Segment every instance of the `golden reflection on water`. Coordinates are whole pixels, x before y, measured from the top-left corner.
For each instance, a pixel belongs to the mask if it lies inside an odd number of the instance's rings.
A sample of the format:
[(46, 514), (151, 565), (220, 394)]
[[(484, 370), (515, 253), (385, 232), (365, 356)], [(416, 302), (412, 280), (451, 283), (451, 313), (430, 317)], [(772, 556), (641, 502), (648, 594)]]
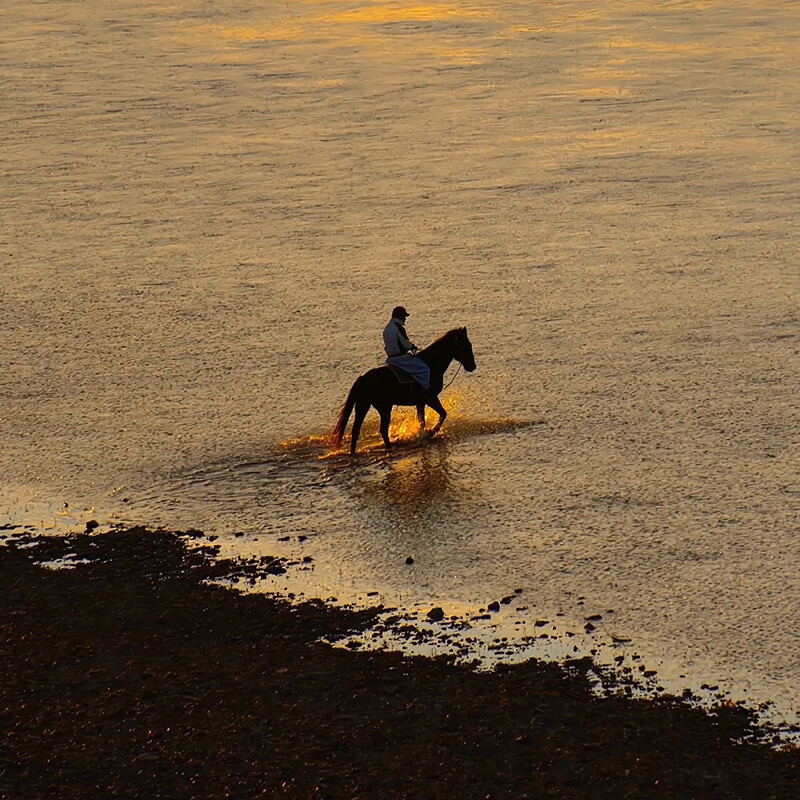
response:
[(402, 4), (376, 4), (340, 12), (332, 15), (319, 17), (318, 20), (337, 22), (386, 23), (410, 21), (438, 21), (459, 18), (483, 18), (493, 16), (492, 12), (487, 10), (461, 6), (454, 4), (437, 4), (406, 6)]
[(481, 19), (495, 16), (492, 12), (450, 4), (406, 6), (402, 4), (380, 4), (348, 9), (334, 13), (320, 14), (309, 10), (304, 14), (295, 8), (293, 19), (274, 19), (250, 26), (231, 26), (221, 23), (193, 24), (185, 27), (184, 31), (201, 40), (211, 34), (220, 38), (246, 42), (311, 39), (319, 35), (336, 36), (338, 41), (346, 41), (347, 37), (342, 34), (342, 27), (363, 28), (359, 35), (354, 29), (350, 35), (354, 38), (368, 39), (367, 30), (373, 26), (407, 22), (435, 22), (459, 19)]
[(392, 461), (385, 475), (375, 480), (367, 481), (364, 486), (367, 497), (400, 511), (417, 511), (423, 509), (429, 509), (455, 494), (455, 485), (453, 472), (449, 459), (449, 449), (446, 441), (439, 441), (435, 445), (417, 450), (405, 457)]
[[(389, 432), (391, 441), (398, 447), (387, 453), (379, 433), (379, 420), (376, 412), (372, 408), (366, 418), (359, 437), (358, 455), (376, 455), (380, 457), (401, 458), (413, 450), (423, 450), (429, 446), (437, 446), (443, 441), (454, 442), (482, 435), (515, 431), (545, 424), (545, 420), (521, 420), (510, 418), (481, 418), (474, 412), (485, 405), (485, 400), (477, 389), (466, 386), (456, 387), (443, 392), (442, 401), (449, 414), (444, 425), (434, 440), (430, 440), (427, 435), (438, 420), (438, 414), (426, 407), (425, 430), (420, 428), (415, 409), (410, 407), (396, 407), (393, 411)], [(283, 441), (279, 446), (283, 451), (315, 460), (337, 459), (349, 454), (350, 424), (340, 449), (333, 448), (329, 432), (308, 434)]]
[(719, 49), (719, 45), (714, 45), (704, 41), (659, 41), (640, 39), (633, 39), (621, 36), (617, 36), (608, 40), (606, 46), (613, 49), (627, 49), (638, 50), (648, 53), (682, 53), (707, 54)]
[[(361, 51), (368, 50), (371, 57), (386, 59), (432, 58), (443, 63), (466, 65), (482, 63), (484, 51), (497, 42), (485, 42), (465, 48), (462, 36), (450, 37), (439, 30), (430, 28), (430, 23), (448, 23), (495, 18), (496, 12), (485, 7), (460, 5), (453, 3), (407, 5), (403, 3), (376, 3), (354, 8), (337, 3), (316, 2), (293, 5), (283, 16), (255, 21), (250, 26), (232, 25), (221, 22), (183, 24), (176, 37), (193, 45), (221, 49), (235, 60), (246, 58), (243, 54), (230, 53), (239, 46), (247, 48), (263, 43), (310, 44), (317, 48), (334, 47)], [(402, 47), (398, 50), (397, 25), (403, 26)], [(251, 58), (258, 58), (257, 53), (250, 53)], [(339, 6), (336, 10), (329, 10), (332, 5)]]
[[(447, 69), (516, 62), (537, 71), (552, 62), (554, 78), (545, 82), (547, 99), (570, 101), (624, 103), (654, 81), (661, 81), (663, 69), (692, 70), (692, 63), (758, 58), (763, 66), (788, 61), (796, 50), (796, 36), (788, 29), (782, 36), (766, 35), (759, 25), (749, 29), (726, 27), (727, 4), (710, 1), (676, 2), (654, 9), (651, 2), (626, 3), (622, 17), (618, 4), (606, 3), (584, 8), (572, 3), (521, 8), (490, 2), (481, 4), (450, 2), (420, 4), (393, 2), (354, 4), (318, 0), (277, 7), (268, 5), (247, 15), (244, 26), (227, 19), (182, 21), (173, 37), (197, 50), (201, 61), (256, 64), (277, 54), (266, 46), (283, 48), (282, 59), (291, 53), (319, 58), (337, 53), (348, 59), (348, 66), (374, 68), (389, 63)], [(300, 85), (310, 89), (344, 85), (343, 79), (327, 85), (304, 69), (293, 76), (286, 74), (283, 86)], [(745, 4), (755, 23), (763, 15), (776, 12), (769, 4), (751, 2)], [(642, 27), (637, 20), (652, 19), (658, 23)], [(635, 63), (637, 69), (619, 69)]]

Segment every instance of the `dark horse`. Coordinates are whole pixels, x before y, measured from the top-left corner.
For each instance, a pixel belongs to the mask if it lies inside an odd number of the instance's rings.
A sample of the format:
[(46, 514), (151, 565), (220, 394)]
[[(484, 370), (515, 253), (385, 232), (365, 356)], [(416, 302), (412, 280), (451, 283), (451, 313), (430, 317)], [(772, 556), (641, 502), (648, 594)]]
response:
[(438, 397), (443, 387), (443, 376), (453, 359), (459, 361), (468, 372), (472, 372), (476, 367), (471, 343), (468, 338), (466, 327), (451, 330), (417, 354), (430, 368), (430, 388), (427, 392), (417, 381), (403, 385), (388, 366), (373, 369), (362, 375), (353, 384), (332, 435), (332, 443), (340, 448), (351, 412), (355, 406), (350, 452), (355, 452), (361, 426), (370, 406), (374, 406), (380, 415), (380, 432), (386, 447), (390, 449), (389, 426), (393, 406), (416, 406), (418, 419), (424, 429), (424, 412), (426, 404), (439, 414), (439, 419), (429, 435), (433, 436), (441, 427), (447, 414)]

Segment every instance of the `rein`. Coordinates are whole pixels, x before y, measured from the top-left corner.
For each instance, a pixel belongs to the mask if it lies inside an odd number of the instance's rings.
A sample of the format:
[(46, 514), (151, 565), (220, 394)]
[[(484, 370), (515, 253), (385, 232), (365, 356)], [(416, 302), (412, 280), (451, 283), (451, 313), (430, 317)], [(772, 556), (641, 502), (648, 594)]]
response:
[(447, 385), (443, 387), (442, 392), (452, 384), (459, 373), (463, 365), (460, 362), (459, 365), (458, 369), (452, 378)]

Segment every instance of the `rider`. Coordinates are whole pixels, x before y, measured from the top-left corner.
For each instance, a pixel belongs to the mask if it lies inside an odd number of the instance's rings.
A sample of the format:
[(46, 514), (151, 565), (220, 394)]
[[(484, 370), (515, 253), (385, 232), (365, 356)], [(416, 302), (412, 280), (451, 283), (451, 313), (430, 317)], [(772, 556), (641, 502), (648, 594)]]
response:
[(398, 306), (393, 309), (391, 319), (384, 329), (383, 334), (384, 346), (387, 356), (386, 363), (397, 366), (412, 375), (422, 386), (426, 391), (430, 388), (430, 368), (422, 359), (408, 353), (416, 353), (418, 349), (408, 338), (404, 325), (406, 319), (410, 316), (403, 306)]

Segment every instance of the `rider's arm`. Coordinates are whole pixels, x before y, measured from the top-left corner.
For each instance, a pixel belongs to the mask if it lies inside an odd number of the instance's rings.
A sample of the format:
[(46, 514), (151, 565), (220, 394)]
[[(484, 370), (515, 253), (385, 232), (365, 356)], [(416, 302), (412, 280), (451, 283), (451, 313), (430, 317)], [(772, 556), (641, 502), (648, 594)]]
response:
[(415, 345), (408, 339), (397, 329), (397, 339), (401, 347), (404, 352), (408, 352), (417, 349)]

